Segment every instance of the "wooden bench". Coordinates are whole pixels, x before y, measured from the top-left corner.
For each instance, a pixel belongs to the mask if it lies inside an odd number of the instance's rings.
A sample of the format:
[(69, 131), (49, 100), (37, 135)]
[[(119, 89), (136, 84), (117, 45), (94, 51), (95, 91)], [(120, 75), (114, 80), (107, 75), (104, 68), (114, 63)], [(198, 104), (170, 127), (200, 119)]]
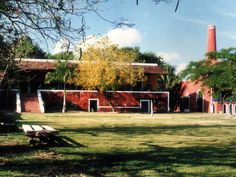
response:
[(22, 128), (26, 136), (29, 137), (29, 143), (35, 146), (35, 145), (38, 139), (41, 143), (46, 143), (48, 144), (54, 142), (55, 135), (56, 135), (60, 132), (48, 126), (38, 125), (22, 125)]

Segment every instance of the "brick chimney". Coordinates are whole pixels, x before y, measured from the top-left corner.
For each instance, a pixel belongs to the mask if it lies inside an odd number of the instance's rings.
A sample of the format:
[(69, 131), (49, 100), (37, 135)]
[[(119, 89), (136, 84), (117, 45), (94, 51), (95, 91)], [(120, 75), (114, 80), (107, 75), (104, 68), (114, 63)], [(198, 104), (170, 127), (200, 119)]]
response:
[(216, 43), (216, 29), (215, 25), (208, 25), (208, 35), (207, 48), (207, 52), (212, 52), (217, 50)]

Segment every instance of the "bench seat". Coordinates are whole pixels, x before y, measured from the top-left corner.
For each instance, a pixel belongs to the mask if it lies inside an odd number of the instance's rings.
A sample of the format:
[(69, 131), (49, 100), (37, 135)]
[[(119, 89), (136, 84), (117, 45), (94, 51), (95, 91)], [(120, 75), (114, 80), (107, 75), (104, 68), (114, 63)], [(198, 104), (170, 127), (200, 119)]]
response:
[(49, 126), (43, 125), (28, 125), (24, 124), (23, 126), (22, 124), (22, 128), (26, 136), (28, 136), (30, 139), (30, 144), (33, 144), (34, 146), (35, 140), (36, 139), (40, 139), (38, 140), (43, 141), (41, 140), (49, 142), (53, 139), (53, 137), (59, 133), (59, 131), (58, 131), (53, 128)]

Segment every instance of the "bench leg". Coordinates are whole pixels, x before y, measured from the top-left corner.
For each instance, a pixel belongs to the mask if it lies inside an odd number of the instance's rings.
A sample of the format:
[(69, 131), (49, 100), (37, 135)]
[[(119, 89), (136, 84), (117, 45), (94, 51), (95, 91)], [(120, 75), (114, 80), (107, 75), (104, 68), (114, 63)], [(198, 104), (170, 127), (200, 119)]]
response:
[(33, 148), (36, 144), (36, 142), (34, 138), (30, 138), (29, 140), (29, 144), (32, 145), (33, 145)]

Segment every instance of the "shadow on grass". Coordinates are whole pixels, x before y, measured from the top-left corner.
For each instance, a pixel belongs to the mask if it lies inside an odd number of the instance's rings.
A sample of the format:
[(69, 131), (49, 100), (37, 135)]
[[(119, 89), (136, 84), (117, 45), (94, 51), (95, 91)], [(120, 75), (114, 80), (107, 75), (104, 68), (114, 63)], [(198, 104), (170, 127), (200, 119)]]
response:
[(11, 145), (2, 145), (0, 146), (0, 150), (1, 154), (0, 157), (3, 156), (11, 154), (18, 155), (24, 153), (28, 153), (37, 149), (32, 149), (30, 146), (26, 145), (19, 145), (13, 144)]
[(146, 135), (153, 134), (153, 135), (162, 133), (170, 135), (182, 135), (180, 134), (189, 135), (197, 135), (198, 132), (206, 130), (204, 136), (207, 136), (208, 134), (212, 135), (212, 130), (210, 129), (219, 129), (219, 130), (223, 128), (228, 129), (236, 129), (236, 125), (177, 125), (169, 126), (163, 125), (165, 126), (159, 125), (161, 126), (149, 126), (151, 127), (145, 126), (120, 126), (112, 127), (104, 126), (93, 128), (86, 128), (66, 129), (60, 129), (60, 132), (70, 132), (84, 134), (88, 134), (92, 136), (99, 136), (99, 134), (104, 133), (112, 133), (120, 135), (131, 135), (135, 136), (142, 135)]
[(0, 133), (16, 132), (19, 131), (18, 122), (21, 119), (20, 114), (13, 112), (0, 112)]
[[(147, 151), (141, 152), (120, 152), (100, 153), (72, 152), (64, 155), (69, 155), (74, 157), (71, 159), (63, 159), (57, 158), (40, 160), (36, 158), (33, 158), (28, 161), (21, 160), (8, 162), (0, 166), (0, 170), (4, 170), (17, 171), (25, 174), (29, 173), (30, 174), (42, 176), (54, 176), (47, 174), (50, 172), (56, 175), (65, 176), (82, 173), (82, 174), (100, 177), (105, 176), (112, 176), (111, 174), (119, 176), (125, 175), (128, 176), (141, 176), (142, 171), (150, 171), (157, 175), (178, 176), (192, 175), (197, 176), (205, 176), (209, 175), (224, 176), (233, 175), (233, 172), (223, 173), (219, 175), (218, 167), (223, 167), (236, 168), (236, 164), (235, 159), (236, 155), (235, 144), (224, 146), (212, 147), (214, 146), (198, 147), (183, 147), (179, 148), (163, 147), (156, 145), (152, 145), (146, 144), (151, 148)], [(187, 167), (192, 167), (190, 168), (211, 166), (211, 170), (193, 171), (189, 170), (185, 171), (178, 170), (177, 167)]]
[(55, 140), (51, 142), (53, 143), (48, 144), (48, 146), (53, 147), (78, 147), (76, 148), (81, 147), (86, 147), (86, 146), (66, 136), (55, 136), (54, 139)]
[[(82, 173), (86, 175), (99, 177), (110, 176), (130, 176), (134, 177), (143, 176), (216, 176), (234, 176), (236, 171), (236, 142), (231, 142), (231, 144), (221, 144), (209, 146), (205, 144), (201, 146), (181, 147), (176, 148), (172, 147), (164, 147), (144, 141), (142, 144), (148, 148), (142, 152), (136, 151), (129, 152), (124, 149), (118, 151), (114, 150), (109, 150), (109, 152), (105, 152), (95, 149), (90, 150), (83, 145), (66, 136), (59, 136), (54, 145), (46, 146), (43, 148), (39, 146), (35, 148), (27, 146), (5, 147), (0, 146), (0, 152), (6, 155), (10, 154), (17, 157), (0, 164), (0, 171), (8, 171), (21, 173), (26, 175), (43, 176), (68, 176)], [(84, 134), (89, 134), (93, 136), (99, 136), (100, 133), (112, 133), (122, 135), (131, 135), (135, 136), (140, 135), (153, 134), (153, 136), (163, 133), (169, 135), (176, 135), (183, 134), (187, 136), (189, 134), (194, 134), (194, 136), (208, 136), (207, 131), (212, 137), (214, 132), (210, 129), (216, 130), (220, 128), (231, 129), (235, 129), (236, 125), (209, 125), (205, 126), (199, 125), (179, 125), (177, 126), (165, 126), (147, 127), (137, 126), (115, 127), (84, 128), (72, 129), (61, 129), (60, 132), (68, 132)], [(42, 151), (49, 154), (53, 152), (53, 156), (45, 159), (35, 156), (31, 157), (30, 154)], [(198, 135), (198, 132), (206, 129), (206, 132)], [(83, 150), (79, 150), (78, 147), (85, 147)], [(16, 158), (20, 156), (25, 158)]]

